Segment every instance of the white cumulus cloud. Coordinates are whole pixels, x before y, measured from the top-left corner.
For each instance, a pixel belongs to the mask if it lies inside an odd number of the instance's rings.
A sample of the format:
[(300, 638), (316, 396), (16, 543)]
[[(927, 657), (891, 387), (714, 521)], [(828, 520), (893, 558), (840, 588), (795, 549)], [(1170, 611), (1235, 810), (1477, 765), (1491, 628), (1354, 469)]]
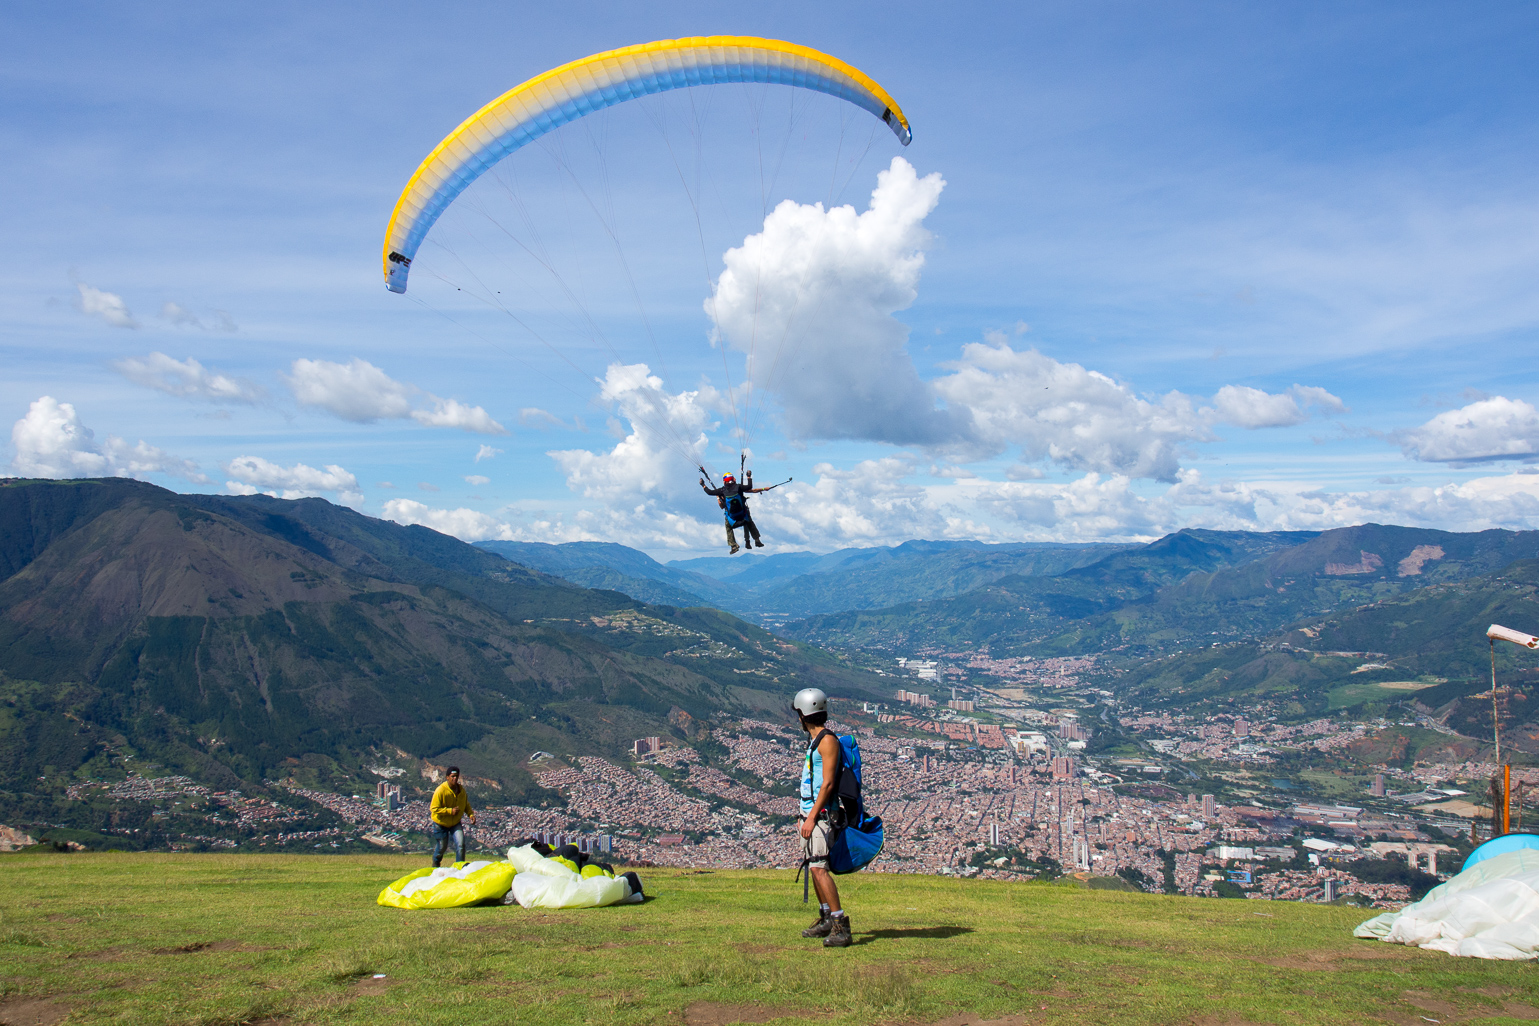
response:
[(439, 509), (411, 499), (390, 499), (383, 506), (385, 518), (401, 524), (425, 526), (433, 530), (470, 542), (485, 540), (518, 540), (508, 524), (484, 513), (466, 508)]
[(967, 416), (937, 408), (935, 392), (920, 377), (906, 349), (909, 329), (893, 315), (913, 303), (930, 235), (922, 223), (938, 202), (945, 184), (938, 173), (922, 177), (903, 158), (894, 158), (889, 168), (881, 172), (867, 211), (783, 201), (766, 217), (762, 231), (724, 255), (725, 267), (705, 308), (719, 341), (749, 355), (748, 376), (753, 388), (769, 390), (778, 397), (789, 433), (798, 438), (848, 438), (907, 444), (946, 444), (966, 435)]
[(467, 483), (478, 487), (490, 483), (491, 478), (481, 475), (468, 475), (463, 478)]
[(170, 454), (141, 440), (132, 446), (117, 436), (109, 436), (104, 443), (96, 444), (93, 432), (82, 423), (73, 405), (45, 395), (30, 404), (27, 414), (13, 424), (12, 441), (15, 453), (11, 468), (19, 475), (26, 477), (59, 478), (104, 476), (141, 477), (148, 474), (161, 473), (198, 483), (208, 481), (193, 462)]
[(112, 367), (137, 384), (176, 396), (220, 402), (252, 403), (261, 399), (265, 393), (255, 383), (210, 371), (194, 358), (179, 361), (157, 350), (144, 357), (132, 357), (113, 362)]
[(1398, 439), (1405, 454), (1411, 458), (1427, 462), (1473, 462), (1503, 459), (1526, 459), (1539, 456), (1539, 411), (1528, 402), (1495, 396), (1438, 415), (1417, 428), (1399, 433)]
[(136, 329), (140, 326), (128, 309), (125, 302), (119, 295), (98, 289), (82, 282), (76, 282), (78, 293), (76, 305), (79, 310), (88, 315), (98, 317), (113, 326), (129, 329)]
[(1179, 458), (1185, 444), (1212, 438), (1207, 422), (1192, 399), (1176, 391), (1150, 400), (1107, 376), (1072, 363), (1061, 363), (1034, 350), (1016, 351), (996, 334), (986, 343), (972, 343), (963, 347), (962, 358), (951, 365), (952, 374), (937, 380), (934, 388), (954, 409), (971, 411), (974, 438), (985, 456), (1019, 445), (1025, 463), (1047, 458), (1069, 469), (1172, 480), (1179, 468)]
[(486, 444), (481, 444), (478, 449), (473, 461), (478, 464), (482, 461), (495, 458), (498, 455), (502, 454), (504, 450), (495, 448)]
[(337, 465), (328, 465), (321, 470), (301, 463), (286, 467), (259, 457), (242, 455), (230, 461), (224, 469), (231, 479), (225, 483), (231, 494), (248, 495), (262, 493), (289, 499), (335, 494), (343, 504), (355, 505), (363, 501), (356, 476)]
[(607, 454), (584, 450), (557, 450), (549, 453), (566, 474), (568, 487), (585, 497), (630, 505), (649, 496), (682, 496), (695, 486), (690, 467), (704, 461), (712, 407), (719, 398), (707, 390), (669, 393), (645, 364), (611, 364), (600, 384), (601, 401), (616, 408), (630, 422), (630, 429), (619, 428), (619, 441)]
[[(456, 428), (481, 434), (508, 434), (507, 430), (481, 407), (467, 405), (453, 399), (444, 399), (390, 378), (383, 370), (359, 358), (345, 364), (321, 360), (297, 359), (285, 379), (300, 405), (326, 410), (339, 418), (356, 423), (370, 423), (383, 419), (411, 419), (427, 426)], [(412, 398), (420, 393), (429, 405), (416, 408)]]

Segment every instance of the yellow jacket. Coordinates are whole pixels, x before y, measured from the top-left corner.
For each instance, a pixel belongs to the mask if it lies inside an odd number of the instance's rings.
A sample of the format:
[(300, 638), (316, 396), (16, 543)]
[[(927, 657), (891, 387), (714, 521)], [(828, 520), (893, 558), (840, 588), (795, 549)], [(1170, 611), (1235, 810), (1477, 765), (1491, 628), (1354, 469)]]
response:
[(474, 815), (469, 803), (467, 790), (462, 786), (457, 790), (446, 782), (439, 785), (431, 799), (430, 814), (433, 821), (443, 828), (452, 828), (458, 825), (464, 815)]

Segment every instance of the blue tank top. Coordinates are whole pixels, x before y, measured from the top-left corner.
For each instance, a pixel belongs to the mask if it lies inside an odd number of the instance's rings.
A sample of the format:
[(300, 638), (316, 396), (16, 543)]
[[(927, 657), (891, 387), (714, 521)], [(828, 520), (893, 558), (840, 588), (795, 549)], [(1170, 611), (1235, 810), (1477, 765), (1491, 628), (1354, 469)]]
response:
[(804, 764), (800, 790), (800, 807), (803, 817), (811, 812), (824, 783), (823, 758), (820, 752), (809, 746)]

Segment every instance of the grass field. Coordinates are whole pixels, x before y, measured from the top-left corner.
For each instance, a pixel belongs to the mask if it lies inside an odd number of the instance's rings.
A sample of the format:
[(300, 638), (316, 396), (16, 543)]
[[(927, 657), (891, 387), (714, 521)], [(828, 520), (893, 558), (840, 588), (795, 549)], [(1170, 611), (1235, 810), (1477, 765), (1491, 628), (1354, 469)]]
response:
[(813, 1019), (838, 1024), (1192, 1023), (1196, 1024), (1502, 1022), (1539, 1018), (1539, 977), (1534, 965), (1476, 961), (1351, 938), (1362, 913), (1348, 908), (1091, 891), (1072, 885), (1012, 884), (864, 873), (842, 883), (858, 944), (828, 951), (798, 935), (810, 919), (789, 872), (642, 871), (651, 899), (643, 905), (545, 914), (501, 906), (430, 912), (383, 909), (373, 902), (382, 885), (423, 862), (406, 856), (152, 855), (149, 854), (0, 855), (0, 1021), (15, 1026), (55, 1023), (296, 1024), (680, 1024), (692, 1026)]

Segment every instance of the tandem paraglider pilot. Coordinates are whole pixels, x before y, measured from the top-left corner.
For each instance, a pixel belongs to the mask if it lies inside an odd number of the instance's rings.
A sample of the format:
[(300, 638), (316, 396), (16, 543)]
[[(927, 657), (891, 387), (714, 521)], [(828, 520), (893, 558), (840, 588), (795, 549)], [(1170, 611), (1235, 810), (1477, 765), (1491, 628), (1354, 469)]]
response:
[(734, 528), (741, 527), (744, 533), (744, 546), (751, 549), (756, 545), (760, 548), (765, 547), (747, 504), (746, 495), (770, 491), (778, 484), (757, 489), (752, 486), (752, 475), (750, 470), (746, 483), (740, 483), (730, 474), (723, 475), (723, 484), (716, 488), (708, 487), (704, 480), (700, 480), (700, 486), (705, 493), (716, 497), (724, 513), (729, 554), (736, 554), (739, 550)]
[(430, 830), (433, 841), (432, 865), (439, 868), (443, 856), (452, 845), (456, 853), (456, 862), (464, 862), (466, 842), (463, 821), (466, 817), (474, 826), (475, 814), (468, 801), (468, 794), (461, 782), (460, 771), (457, 766), (450, 766), (445, 781), (436, 789), (431, 800), (430, 811), (431, 823)]

